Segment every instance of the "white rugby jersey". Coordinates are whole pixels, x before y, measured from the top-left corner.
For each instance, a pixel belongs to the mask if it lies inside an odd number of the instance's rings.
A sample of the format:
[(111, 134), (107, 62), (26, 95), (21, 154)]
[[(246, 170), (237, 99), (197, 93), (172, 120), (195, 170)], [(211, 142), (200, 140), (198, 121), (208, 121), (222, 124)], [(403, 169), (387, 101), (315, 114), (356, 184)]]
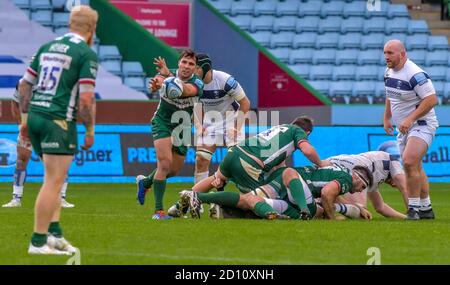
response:
[(368, 189), (368, 192), (378, 191), (378, 186), (382, 183), (388, 178), (389, 174), (392, 178), (398, 174), (403, 174), (404, 172), (400, 162), (397, 158), (384, 151), (372, 151), (354, 155), (342, 155), (334, 156), (327, 159), (335, 165), (346, 168), (352, 170), (354, 166), (359, 165), (366, 166), (372, 172), (373, 176), (373, 183), (372, 187)]
[[(214, 113), (219, 112), (225, 122), (226, 118), (227, 112), (233, 111), (237, 111), (239, 107), (238, 101), (242, 99), (244, 94), (243, 89), (234, 77), (225, 72), (216, 70), (212, 70), (212, 81), (209, 83), (204, 85), (203, 94), (200, 98), (200, 101), (203, 105), (205, 115), (204, 122), (209, 122), (208, 117), (214, 117)], [(208, 115), (208, 111), (212, 111), (209, 116)]]
[[(435, 89), (427, 73), (410, 60), (408, 59), (401, 70), (397, 71), (390, 68), (386, 69), (384, 78), (386, 94), (387, 98), (390, 100), (392, 117), (394, 125), (398, 126), (407, 116), (413, 112), (424, 98), (433, 94), (435, 94)], [(417, 120), (417, 124), (422, 125), (428, 125), (435, 128), (439, 127), (434, 108), (425, 115)]]

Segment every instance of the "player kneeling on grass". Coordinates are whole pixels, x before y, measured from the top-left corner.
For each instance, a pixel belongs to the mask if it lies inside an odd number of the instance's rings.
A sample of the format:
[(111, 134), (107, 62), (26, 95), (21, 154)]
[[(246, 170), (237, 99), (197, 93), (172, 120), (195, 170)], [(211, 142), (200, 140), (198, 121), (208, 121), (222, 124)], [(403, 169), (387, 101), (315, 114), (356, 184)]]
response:
[[(314, 217), (320, 217), (324, 214), (327, 219), (334, 219), (335, 207), (334, 202), (337, 197), (346, 193), (360, 192), (367, 187), (372, 185), (372, 174), (365, 166), (355, 166), (352, 172), (338, 167), (309, 167), (294, 168), (284, 167), (277, 170), (270, 175), (268, 183), (246, 194), (241, 194), (234, 192), (200, 193), (185, 190), (180, 193), (182, 207), (189, 207), (192, 218), (200, 218), (200, 203), (214, 203), (222, 206), (238, 208), (244, 210), (251, 210), (259, 217), (270, 219), (276, 219), (288, 217), (295, 219), (310, 219)], [(317, 206), (314, 198), (321, 198), (322, 207)]]

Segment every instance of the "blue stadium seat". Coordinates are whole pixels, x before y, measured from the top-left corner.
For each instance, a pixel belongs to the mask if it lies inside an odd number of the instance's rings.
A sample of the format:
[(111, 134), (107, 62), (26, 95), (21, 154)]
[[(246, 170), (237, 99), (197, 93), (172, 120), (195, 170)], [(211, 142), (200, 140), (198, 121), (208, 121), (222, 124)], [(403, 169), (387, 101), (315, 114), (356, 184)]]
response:
[(296, 28), (297, 18), (296, 16), (284, 16), (286, 17), (276, 18), (275, 19), (273, 23), (273, 32), (277, 33), (281, 31), (295, 31)]
[(281, 2), (277, 3), (276, 14), (277, 17), (288, 16), (294, 16), (298, 15), (299, 0), (287, 0), (287, 1)]
[(316, 16), (316, 17), (320, 15), (321, 8), (322, 4), (322, 1), (318, 0), (316, 1), (303, 2), (299, 3), (298, 11), (298, 15), (301, 17), (310, 16)]
[(136, 77), (125, 77), (124, 80), (124, 84), (134, 89), (138, 90), (142, 92), (146, 92), (147, 91), (146, 89), (145, 82), (144, 78)]
[(413, 61), (415, 63), (420, 66), (421, 66), (425, 65), (426, 61), (427, 52), (423, 50), (412, 50), (414, 51), (407, 52), (407, 57)]
[(347, 33), (349, 34), (342, 35), (339, 37), (338, 48), (341, 49), (356, 48), (360, 48), (361, 42), (361, 34), (359, 33)]
[[(354, 97), (358, 97), (374, 96), (375, 94), (376, 89), (375, 88), (375, 82), (373, 81), (358, 81), (360, 82), (355, 82), (353, 85), (353, 91), (352, 96)], [(353, 100), (349, 101), (352, 102), (352, 101)]]
[(248, 15), (252, 15), (254, 10), (255, 2), (254, 0), (248, 0), (244, 1), (232, 2), (231, 7), (230, 14), (233, 16), (243, 14)]
[(370, 33), (372, 34), (364, 35), (361, 39), (361, 49), (378, 49), (382, 50), (384, 46), (384, 39), (385, 35), (382, 33)]
[(323, 18), (329, 17), (332, 16), (339, 16), (342, 14), (345, 3), (341, 1), (337, 1), (335, 0), (333, 1), (328, 3), (324, 3), (321, 8), (320, 16)]
[(406, 5), (402, 4), (392, 4), (390, 5), (389, 6), (387, 16), (389, 19), (405, 17), (405, 18), (409, 18), (410, 16), (407, 8)]
[(318, 36), (316, 40), (316, 49), (328, 48), (332, 48), (335, 49), (338, 45), (339, 38), (339, 34), (337, 33), (325, 33), (327, 34), (319, 35)]
[(352, 94), (353, 82), (351, 81), (336, 81), (330, 83), (329, 90), (331, 96), (351, 96)]
[(450, 98), (450, 82), (446, 83), (445, 82), (444, 88), (443, 97)]
[(262, 31), (272, 31), (274, 18), (273, 16), (266, 16), (254, 17), (246, 15), (245, 16), (245, 17), (249, 17), (251, 22), (250, 26), (250, 30), (251, 32)]
[(305, 32), (317, 32), (320, 18), (318, 17), (310, 16), (299, 19), (297, 22), (296, 28), (296, 32), (298, 33)]
[(29, 9), (30, 7), (30, 0), (13, 0), (13, 3), (18, 7), (22, 9)]
[(406, 40), (407, 35), (403, 33), (394, 33), (390, 35), (386, 35), (384, 41), (385, 43), (390, 40), (395, 39), (399, 40), (404, 43)]
[(308, 64), (312, 63), (313, 53), (314, 53), (314, 49), (303, 49), (299, 50), (292, 50), (290, 53), (289, 58), (289, 62), (291, 65), (298, 64)]
[(294, 49), (303, 48), (315, 48), (316, 44), (316, 42), (317, 34), (312, 32), (305, 32), (307, 33), (303, 33), (294, 35), (293, 39), (292, 46)]
[(388, 21), (387, 21), (385, 29), (385, 33), (387, 34), (398, 33), (406, 33), (408, 32), (409, 22), (410, 20), (407, 18), (396, 18)]
[(283, 32), (276, 34), (272, 34), (271, 39), (270, 47), (272, 48), (285, 47), (291, 47), (293, 39), (294, 33), (292, 32)]
[(309, 78), (312, 80), (330, 80), (332, 79), (333, 71), (333, 65), (314, 65), (310, 67), (310, 69)]
[(377, 18), (369, 20), (367, 20), (364, 22), (363, 31), (364, 34), (373, 33), (385, 33), (386, 19), (384, 18), (377, 17)]
[(340, 28), (342, 20), (341, 17), (331, 16), (324, 19), (320, 20), (318, 29), (319, 33), (336, 32), (340, 32), (341, 28), (341, 26)]
[(37, 10), (31, 12), (31, 20), (35, 21), (41, 24), (42, 25), (49, 27), (53, 25), (52, 15), (52, 11), (50, 10)]
[[(253, 21), (258, 18), (253, 18), (252, 16), (248, 15), (236, 15), (238, 16), (228, 18), (232, 21), (232, 22), (236, 24), (240, 29), (245, 30), (251, 30), (253, 22)], [(254, 31), (256, 31), (255, 29)], [(271, 29), (271, 26), (270, 27)]]
[(65, 5), (67, 0), (54, 0), (50, 1), (52, 2), (52, 7), (55, 9), (60, 9), (64, 8)]
[(448, 65), (448, 52), (446, 51), (439, 51), (441, 50), (438, 51), (428, 52), (426, 58), (426, 62), (424, 63), (428, 66), (441, 65)]
[[(389, 3), (385, 1), (382, 1), (380, 4), (379, 10), (375, 9), (366, 9), (365, 12), (365, 16), (366, 18), (381, 17), (387, 17), (388, 11)], [(371, 2), (377, 3), (377, 1), (373, 1)], [(375, 6), (375, 8), (379, 8), (378, 7)], [(373, 20), (372, 18), (371, 20)]]
[(358, 55), (358, 65), (378, 65), (379, 63), (379, 57), (380, 51), (378, 50), (368, 50), (366, 51), (361, 51)]
[(101, 63), (102, 67), (106, 69), (108, 71), (116, 75), (120, 76), (122, 75), (121, 62), (122, 61), (116, 60), (108, 60), (104, 61), (101, 61)]
[(123, 61), (122, 64), (122, 72), (124, 77), (145, 77), (145, 74), (142, 66), (140, 62), (136, 61)]
[(99, 47), (99, 51), (98, 56), (100, 61), (109, 60), (122, 60), (122, 56), (121, 56), (119, 51), (117, 47), (113, 45), (100, 45)]
[(385, 87), (383, 82), (380, 82), (375, 84), (375, 92), (374, 96), (377, 97), (382, 97), (382, 103), (386, 102), (385, 101)]
[(330, 81), (323, 80), (319, 80), (317, 81), (308, 81), (309, 84), (315, 89), (325, 95), (329, 95), (329, 89)]
[(334, 49), (323, 49), (321, 50), (317, 50), (314, 52), (312, 60), (313, 64), (317, 65), (318, 64), (334, 64), (335, 60), (336, 50)]
[(349, 17), (348, 19), (344, 19), (341, 23), (341, 33), (356, 32), (360, 33), (363, 29), (364, 25), (364, 19), (359, 17)]
[[(55, 29), (53, 30), (56, 35), (61, 36), (62, 36), (70, 32), (69, 28), (67, 27), (55, 27), (57, 28), (53, 28)], [(96, 53), (98, 50), (98, 45), (97, 43), (97, 48)]]
[(411, 20), (409, 21), (408, 32), (410, 34), (417, 34), (422, 33), (429, 34), (430, 30), (429, 32), (428, 26), (425, 20)]
[(379, 66), (378, 69), (378, 76), (377, 80), (380, 81), (384, 81), (384, 77), (385, 73), (387, 67), (385, 66)]
[(355, 2), (347, 3), (344, 8), (342, 15), (346, 18), (353, 16), (362, 17), (364, 17), (366, 9), (366, 2), (362, 1), (353, 1)]
[(443, 96), (445, 92), (445, 82), (433, 82), (433, 85), (435, 89), (436, 93), (437, 96), (439, 97), (443, 97)]
[(446, 77), (447, 70), (447, 66), (430, 66), (432, 67), (427, 67), (425, 71), (430, 77), (434, 84), (435, 81), (445, 81), (447, 76)]
[(30, 8), (32, 11), (39, 10), (51, 10), (53, 7), (50, 1), (51, 0), (31, 0), (30, 3)]
[(284, 63), (288, 63), (289, 62), (290, 50), (289, 48), (279, 48), (275, 49), (269, 49), (269, 50), (273, 55), (274, 56), (280, 60), (280, 61)]
[(360, 66), (356, 68), (356, 80), (360, 81), (367, 80), (378, 80), (378, 75), (379, 67), (375, 65), (369, 65), (365, 66)]
[(254, 6), (254, 10), (253, 13), (255, 16), (266, 15), (275, 15), (277, 8), (278, 1), (276, 0), (265, 0), (267, 1), (259, 2)]
[(448, 67), (446, 73), (446, 81), (450, 83), (450, 67)]
[(263, 46), (267, 47), (270, 45), (271, 37), (272, 33), (269, 31), (260, 31), (262, 32), (258, 32), (250, 34), (257, 42)]
[(211, 2), (216, 9), (220, 12), (224, 14), (230, 14), (231, 12), (231, 5), (233, 1), (231, 0), (220, 0), (222, 1), (217, 1)]
[(429, 51), (440, 50), (448, 50), (448, 41), (447, 37), (443, 36), (429, 36), (428, 41), (428, 49)]
[(303, 65), (289, 65), (290, 69), (299, 76), (305, 79), (309, 79), (309, 74), (310, 66), (306, 64), (301, 64)]
[[(95, 44), (95, 42), (91, 47), (92, 51), (93, 50), (97, 55), (99, 51), (99, 44)], [(62, 35), (64, 34), (59, 34), (56, 30), (61, 29), (67, 29), (65, 28), (59, 28), (58, 27), (55, 31), (56, 34), (58, 35)]]
[(354, 80), (355, 76), (355, 66), (353, 65), (342, 65), (340, 66), (334, 66), (333, 70), (333, 74), (332, 78), (334, 81), (345, 80)]
[(359, 51), (360, 50), (352, 49), (349, 49), (345, 50), (340, 50), (336, 52), (336, 58), (335, 63), (336, 65), (349, 64), (357, 64), (357, 59)]
[(61, 13), (55, 12), (57, 13), (53, 13), (53, 27), (68, 27), (69, 25), (69, 21), (70, 13)]
[(407, 36), (405, 43), (406, 48), (408, 51), (411, 50), (424, 49), (424, 50), (428, 48), (428, 42), (429, 36), (426, 34), (416, 34), (418, 35), (413, 35)]

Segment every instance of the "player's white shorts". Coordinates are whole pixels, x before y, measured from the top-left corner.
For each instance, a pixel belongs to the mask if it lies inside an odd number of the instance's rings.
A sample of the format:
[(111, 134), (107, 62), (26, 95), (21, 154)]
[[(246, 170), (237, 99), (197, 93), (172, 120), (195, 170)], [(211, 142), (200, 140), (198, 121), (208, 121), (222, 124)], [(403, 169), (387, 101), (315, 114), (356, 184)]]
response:
[(434, 138), (436, 131), (436, 129), (427, 125), (419, 125), (415, 123), (408, 132), (407, 134), (403, 134), (399, 132), (397, 136), (397, 140), (399, 148), (400, 154), (402, 155), (406, 146), (406, 145), (408, 138), (413, 137), (417, 137), (421, 139), (426, 143), (429, 148)]
[[(239, 132), (237, 137), (231, 138), (229, 137), (227, 132), (229, 131), (226, 126), (222, 122), (218, 124), (205, 124), (203, 126), (206, 131), (206, 133), (201, 136), (197, 138), (197, 145), (206, 145), (225, 146), (229, 147), (234, 145), (246, 138), (245, 137), (244, 126), (242, 127), (240, 132)], [(232, 124), (229, 125), (232, 126)]]
[(20, 133), (17, 138), (17, 146), (24, 148), (30, 151), (32, 151), (32, 148), (31, 141), (27, 138), (20, 136)]

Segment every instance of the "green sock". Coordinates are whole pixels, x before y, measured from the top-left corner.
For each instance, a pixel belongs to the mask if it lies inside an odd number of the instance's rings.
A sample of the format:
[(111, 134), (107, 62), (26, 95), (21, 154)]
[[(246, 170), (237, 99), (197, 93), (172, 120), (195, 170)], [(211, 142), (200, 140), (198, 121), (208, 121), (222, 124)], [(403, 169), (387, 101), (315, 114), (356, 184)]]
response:
[(291, 205), (288, 205), (288, 208), (282, 213), (287, 216), (288, 216), (292, 219), (299, 219), (300, 217), (300, 215), (297, 209), (293, 208)]
[(232, 207), (236, 207), (238, 203), (240, 198), (240, 194), (235, 192), (227, 192), (223, 191), (225, 192), (202, 193), (197, 193), (197, 196), (202, 203), (213, 203), (224, 206)]
[(289, 188), (292, 195), (292, 196), (299, 207), (301, 211), (305, 211), (309, 213), (309, 209), (308, 209), (304, 191), (303, 186), (300, 180), (298, 179), (292, 179), (289, 183)]
[(154, 178), (154, 177), (156, 173), (157, 169), (155, 169), (151, 174), (142, 180), (143, 182), (143, 184), (144, 188), (148, 189), (151, 188), (152, 185), (154, 181), (153, 182)]
[(268, 213), (272, 213), (276, 212), (270, 205), (265, 202), (257, 202), (254, 209), (255, 214), (263, 218), (265, 218)]
[(62, 228), (60, 226), (59, 222), (51, 222), (48, 229), (48, 233), (58, 238), (61, 238), (63, 234), (62, 232)]
[(34, 232), (32, 236), (31, 241), (32, 245), (36, 247), (41, 247), (47, 243), (47, 234), (41, 234)]
[(153, 181), (154, 185), (154, 190), (153, 188), (155, 200), (155, 209), (156, 211), (163, 210), (163, 199), (165, 191), (166, 185), (166, 180), (158, 180), (154, 179)]

